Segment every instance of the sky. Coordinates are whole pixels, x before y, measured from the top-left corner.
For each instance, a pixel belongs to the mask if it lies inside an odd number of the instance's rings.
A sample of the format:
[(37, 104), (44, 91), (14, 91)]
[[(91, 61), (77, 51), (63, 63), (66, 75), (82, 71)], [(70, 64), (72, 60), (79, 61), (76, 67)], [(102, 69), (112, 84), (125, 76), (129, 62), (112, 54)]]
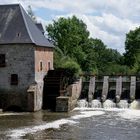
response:
[(8, 4), (19, 3), (27, 10), (28, 6), (30, 5), (38, 21), (42, 23), (44, 26), (47, 25), (60, 17), (70, 17), (74, 15), (75, 15), (80, 19), (82, 19), (87, 26), (87, 28), (90, 33), (90, 37), (101, 39), (107, 46), (109, 48), (117, 49), (122, 54), (125, 50), (125, 41), (126, 35), (130, 30), (134, 30), (135, 28), (140, 26), (140, 0), (0, 0), (0, 4)]

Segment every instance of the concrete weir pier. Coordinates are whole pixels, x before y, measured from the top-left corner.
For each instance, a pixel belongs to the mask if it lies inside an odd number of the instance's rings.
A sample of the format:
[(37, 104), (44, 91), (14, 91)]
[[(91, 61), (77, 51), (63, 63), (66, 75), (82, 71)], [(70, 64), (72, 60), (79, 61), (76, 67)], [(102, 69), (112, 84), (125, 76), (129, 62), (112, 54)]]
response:
[[(88, 88), (88, 92), (87, 98), (89, 106), (90, 107), (101, 108), (99, 107), (110, 108), (114, 107), (123, 108), (133, 108), (140, 109), (140, 76), (135, 76), (131, 75), (133, 76), (90, 76), (90, 79), (88, 83), (88, 81), (84, 81), (84, 82), (89, 84), (87, 84)], [(83, 94), (87, 94), (85, 93), (84, 93), (86, 88), (84, 87), (83, 86), (82, 93)], [(84, 83), (83, 85), (85, 85)], [(84, 106), (83, 104), (82, 106)]]

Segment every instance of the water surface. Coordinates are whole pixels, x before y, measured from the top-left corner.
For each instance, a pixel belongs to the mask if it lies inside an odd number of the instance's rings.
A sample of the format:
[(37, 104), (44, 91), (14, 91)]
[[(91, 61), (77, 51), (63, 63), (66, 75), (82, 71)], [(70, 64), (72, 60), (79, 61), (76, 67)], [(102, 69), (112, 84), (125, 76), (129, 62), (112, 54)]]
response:
[(82, 109), (78, 108), (73, 111), (69, 113), (51, 113), (46, 111), (42, 111), (34, 113), (24, 113), (10, 114), (6, 114), (0, 115), (0, 140), (37, 140), (53, 140), (51, 139), (60, 140), (140, 140), (140, 110), (120, 109), (102, 109), (82, 108)]

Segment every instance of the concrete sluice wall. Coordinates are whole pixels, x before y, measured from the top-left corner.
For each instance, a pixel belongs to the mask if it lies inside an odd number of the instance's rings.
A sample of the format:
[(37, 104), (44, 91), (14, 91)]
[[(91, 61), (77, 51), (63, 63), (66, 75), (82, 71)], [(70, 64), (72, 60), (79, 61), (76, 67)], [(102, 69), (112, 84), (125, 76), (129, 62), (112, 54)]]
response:
[[(95, 107), (95, 108), (99, 107), (110, 108), (115, 107), (124, 108), (128, 108), (134, 106), (133, 103), (136, 104), (134, 108), (140, 108), (139, 106), (140, 98), (140, 76), (106, 76), (98, 77), (92, 76), (91, 75), (89, 83), (87, 80), (85, 83), (82, 84), (87, 86), (83, 88), (81, 97), (85, 97), (87, 100), (89, 108), (90, 107)], [(82, 103), (84, 102), (83, 100)], [(88, 88), (88, 92), (87, 90)], [(87, 93), (87, 97), (86, 95)], [(82, 106), (84, 106), (83, 104)]]

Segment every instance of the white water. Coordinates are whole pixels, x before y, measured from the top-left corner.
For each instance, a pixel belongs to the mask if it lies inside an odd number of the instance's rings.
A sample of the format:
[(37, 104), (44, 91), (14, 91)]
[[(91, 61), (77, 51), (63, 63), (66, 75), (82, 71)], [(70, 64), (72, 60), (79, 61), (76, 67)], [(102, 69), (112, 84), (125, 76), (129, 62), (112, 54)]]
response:
[(92, 100), (91, 105), (92, 108), (101, 108), (102, 106), (101, 102), (98, 100)]
[(81, 114), (70, 117), (73, 119), (77, 119), (75, 120), (79, 119), (91, 117), (93, 116), (97, 116), (105, 114), (105, 112), (101, 111), (84, 111), (80, 112)]
[(124, 110), (124, 111), (119, 113), (118, 115), (121, 117), (125, 119), (133, 120), (138, 119), (140, 119), (140, 110), (137, 110), (128, 109)]
[(47, 123), (43, 125), (36, 126), (23, 128), (19, 129), (16, 129), (8, 132), (10, 133), (6, 136), (8, 136), (12, 138), (16, 138), (16, 139), (26, 135), (26, 134), (31, 133), (31, 134), (36, 132), (44, 130), (50, 128), (58, 129), (61, 125), (69, 123), (67, 124), (75, 124), (76, 122), (71, 120), (65, 119), (59, 119), (61, 120), (52, 121), (54, 122)]
[(21, 115), (30, 114), (27, 112), (20, 113), (16, 113), (14, 112), (15, 113), (11, 112), (7, 113), (8, 112), (4, 113), (2, 112), (1, 114), (0, 112), (0, 116), (10, 116)]
[(105, 114), (105, 112), (101, 111), (97, 111), (93, 110), (95, 111), (81, 111), (80, 114), (76, 115), (73, 116), (67, 119), (62, 119), (58, 120), (48, 123), (46, 123), (42, 125), (35, 126), (31, 126), (24, 128), (17, 129), (11, 130), (10, 129), (7, 135), (9, 137), (14, 140), (19, 139), (17, 140), (21, 139), (19, 138), (28, 134), (33, 134), (39, 131), (41, 131), (51, 128), (55, 129), (59, 129), (62, 125), (67, 124), (72, 125), (78, 123), (79, 123), (78, 120), (84, 118), (92, 117), (93, 116), (97, 116)]
[(130, 108), (133, 109), (140, 109), (140, 100), (135, 100), (130, 104)]
[(116, 104), (111, 100), (107, 99), (103, 104), (103, 108), (106, 108), (104, 109), (109, 108), (115, 108), (116, 106)]
[[(23, 136), (24, 136), (28, 134), (33, 134), (39, 131), (42, 131), (51, 128), (58, 129), (63, 125), (65, 124), (74, 125), (80, 122), (78, 121), (83, 118), (87, 118), (95, 116), (105, 115), (106, 113), (106, 111), (111, 111), (117, 113), (118, 116), (123, 119), (134, 120), (139, 120), (140, 118), (140, 110), (125, 109), (127, 102), (124, 100), (123, 99), (120, 103), (120, 107), (122, 106), (122, 108), (115, 108), (116, 106), (116, 104), (111, 100), (106, 100), (103, 105), (104, 108), (90, 108), (86, 108), (88, 104), (86, 100), (81, 100), (83, 101), (79, 101), (79, 108), (74, 109), (78, 111), (75, 116), (74, 115), (69, 118), (60, 119), (58, 120), (47, 123), (42, 124), (42, 123), (39, 125), (22, 127), (17, 129), (11, 130), (8, 131), (7, 136), (14, 140), (18, 139), (18, 140)], [(138, 108), (140, 102), (139, 100), (135, 100), (131, 105), (131, 107), (137, 106)], [(94, 107), (94, 104), (98, 104), (100, 102), (97, 100), (93, 100), (92, 102)]]
[(128, 108), (129, 106), (128, 101), (126, 100), (120, 100), (120, 101), (117, 105), (118, 108)]
[[(107, 99), (103, 104), (98, 100), (92, 100), (91, 105), (90, 104), (91, 108), (102, 108), (102, 107), (106, 109), (109, 108), (114, 108), (118, 107), (116, 108), (121, 108), (125, 109), (127, 108), (136, 109), (140, 109), (140, 100), (134, 100), (130, 105), (127, 100), (120, 100), (120, 102), (116, 104), (117, 103), (115, 103), (111, 100)], [(84, 99), (80, 100), (77, 102), (77, 107), (81, 108), (85, 108), (88, 107), (88, 102)]]
[(81, 108), (88, 107), (88, 101), (87, 103), (86, 99), (81, 99), (83, 100), (78, 100), (77, 105), (77, 107), (83, 107)]

